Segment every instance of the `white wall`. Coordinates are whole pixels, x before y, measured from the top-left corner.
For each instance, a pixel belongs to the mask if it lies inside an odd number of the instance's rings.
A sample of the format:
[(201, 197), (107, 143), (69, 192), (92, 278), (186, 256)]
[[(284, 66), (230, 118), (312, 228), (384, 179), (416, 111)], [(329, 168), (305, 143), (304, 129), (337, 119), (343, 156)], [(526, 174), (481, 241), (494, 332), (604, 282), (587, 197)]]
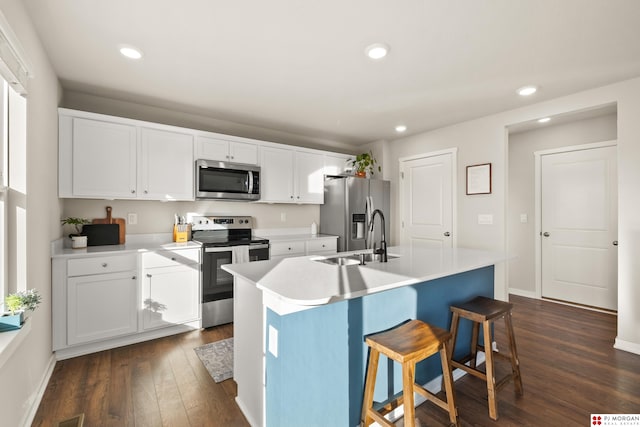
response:
[[(516, 293), (531, 297), (535, 297), (535, 246), (536, 238), (535, 227), (536, 223), (535, 200), (535, 171), (534, 152), (549, 149), (613, 140), (617, 139), (617, 114), (608, 114), (602, 116), (568, 122), (556, 125), (544, 125), (529, 131), (509, 134), (508, 157), (509, 167), (507, 223), (509, 252), (517, 257), (508, 263), (508, 276), (509, 289)], [(520, 214), (526, 214), (529, 219), (525, 224), (520, 221)]]
[[(640, 167), (640, 119), (640, 78), (626, 81), (466, 122), (429, 132), (389, 142), (389, 163), (385, 166), (391, 170), (392, 177), (398, 177), (398, 158), (458, 146), (458, 187), (457, 191), (458, 211), (458, 245), (505, 251), (507, 230), (505, 216), (507, 209), (507, 168), (508, 126), (544, 117), (617, 103), (618, 113), (619, 199), (619, 277), (618, 332), (616, 347), (640, 354), (640, 310), (635, 309), (640, 305), (640, 264), (634, 261), (640, 249), (640, 217), (637, 213), (640, 209)], [(493, 165), (493, 193), (489, 195), (466, 196), (464, 185), (465, 166), (490, 161)], [(507, 269), (499, 268), (496, 273), (496, 296), (502, 298), (507, 296)], [(477, 214), (490, 213), (494, 215), (494, 225), (477, 225)], [(392, 184), (392, 196), (394, 209), (398, 204), (397, 178)], [(392, 208), (394, 227), (393, 237), (398, 235), (399, 219)]]
[[(282, 229), (289, 228), (310, 227), (312, 222), (319, 223), (319, 205), (266, 204), (241, 202), (206, 201), (186, 202), (171, 202), (107, 200), (65, 199), (64, 208), (62, 216), (84, 217), (89, 219), (106, 217), (105, 206), (113, 206), (113, 217), (126, 219), (128, 213), (137, 213), (138, 219), (138, 225), (126, 225), (126, 234), (163, 233), (169, 233), (172, 229), (174, 218), (174, 214), (185, 215), (190, 212), (194, 213), (224, 215), (246, 215), (254, 217), (254, 227), (259, 229), (272, 228)], [(285, 221), (281, 221), (282, 213), (286, 217)]]
[(0, 0), (0, 9), (16, 34), (26, 53), (35, 77), (30, 80), (27, 107), (27, 223), (27, 288), (39, 289), (44, 301), (31, 317), (32, 329), (10, 358), (0, 369), (0, 424), (8, 426), (19, 426), (25, 423), (29, 417), (39, 389), (53, 365), (51, 346), (51, 280), (50, 241), (60, 236), (59, 219), (61, 215), (61, 203), (57, 197), (57, 108), (61, 93), (57, 79), (20, 0)]
[(165, 108), (156, 107), (139, 103), (113, 99), (65, 89), (61, 107), (153, 122), (249, 138), (273, 142), (350, 154), (353, 152), (353, 147), (337, 141), (292, 134), (272, 129), (245, 125), (187, 112), (182, 112)]

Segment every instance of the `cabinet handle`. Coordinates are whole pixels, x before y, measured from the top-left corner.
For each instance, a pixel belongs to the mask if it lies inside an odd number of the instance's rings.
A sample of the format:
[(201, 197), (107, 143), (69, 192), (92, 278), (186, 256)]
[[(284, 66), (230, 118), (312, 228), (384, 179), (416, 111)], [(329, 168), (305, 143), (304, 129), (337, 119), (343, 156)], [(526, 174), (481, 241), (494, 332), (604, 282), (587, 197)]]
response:
[(131, 194), (135, 194), (135, 190), (131, 190)]
[(293, 199), (294, 197), (295, 196), (291, 195), (290, 198)]
[(172, 261), (176, 261), (176, 258), (174, 257), (171, 258)]
[(136, 280), (138, 278), (135, 276), (136, 275), (132, 276), (132, 280)]
[(290, 247), (288, 247), (288, 250), (290, 251), (293, 249)]
[(297, 196), (297, 199), (300, 199), (300, 196)]
[(102, 263), (102, 267), (106, 268), (108, 264), (106, 263)]
[(150, 274), (146, 274), (147, 277), (150, 278), (153, 276)]
[(234, 156), (231, 156), (231, 159), (234, 159)]
[(147, 194), (148, 192), (148, 190), (144, 190), (144, 193)]
[(325, 248), (325, 246), (326, 245), (322, 244), (322, 248)]

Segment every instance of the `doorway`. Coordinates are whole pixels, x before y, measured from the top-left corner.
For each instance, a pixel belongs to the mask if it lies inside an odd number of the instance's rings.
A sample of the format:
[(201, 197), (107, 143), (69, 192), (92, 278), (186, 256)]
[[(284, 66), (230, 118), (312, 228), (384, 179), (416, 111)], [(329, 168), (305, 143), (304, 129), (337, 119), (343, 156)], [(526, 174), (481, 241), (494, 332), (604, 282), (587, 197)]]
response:
[(426, 247), (450, 248), (455, 246), (456, 238), (455, 222), (454, 224), (456, 201), (456, 149), (447, 150), (399, 159), (400, 183), (400, 217), (401, 221), (400, 242), (404, 245)]
[(538, 190), (537, 206), (540, 234), (538, 242), (539, 247), (540, 293), (541, 297), (613, 311), (617, 310), (617, 151), (615, 140), (605, 143), (566, 148), (535, 153)]

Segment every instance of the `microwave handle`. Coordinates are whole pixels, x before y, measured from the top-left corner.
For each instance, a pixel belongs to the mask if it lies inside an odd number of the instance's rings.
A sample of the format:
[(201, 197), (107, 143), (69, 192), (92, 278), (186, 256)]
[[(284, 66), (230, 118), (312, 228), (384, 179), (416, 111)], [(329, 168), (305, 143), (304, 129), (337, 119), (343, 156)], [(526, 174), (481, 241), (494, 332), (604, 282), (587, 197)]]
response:
[(252, 194), (253, 192), (254, 182), (253, 177), (253, 173), (252, 171), (248, 171), (249, 190), (249, 194)]

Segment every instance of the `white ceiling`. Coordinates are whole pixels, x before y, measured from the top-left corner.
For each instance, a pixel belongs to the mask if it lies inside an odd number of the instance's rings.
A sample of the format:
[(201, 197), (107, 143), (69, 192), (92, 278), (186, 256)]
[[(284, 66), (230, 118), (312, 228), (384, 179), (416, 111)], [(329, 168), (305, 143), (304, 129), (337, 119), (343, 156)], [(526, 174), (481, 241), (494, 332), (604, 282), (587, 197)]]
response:
[[(514, 108), (640, 75), (640, 0), (311, 0), (188, 0), (24, 0), (64, 89), (170, 108), (175, 110), (349, 144), (399, 138), (393, 129), (396, 124), (407, 124), (410, 134)], [(390, 55), (380, 62), (364, 57), (365, 46), (381, 41), (391, 45)], [(146, 55), (138, 62), (123, 58), (117, 50), (122, 43), (139, 47)], [(518, 97), (514, 90), (526, 84), (539, 85), (540, 91), (528, 99)]]

